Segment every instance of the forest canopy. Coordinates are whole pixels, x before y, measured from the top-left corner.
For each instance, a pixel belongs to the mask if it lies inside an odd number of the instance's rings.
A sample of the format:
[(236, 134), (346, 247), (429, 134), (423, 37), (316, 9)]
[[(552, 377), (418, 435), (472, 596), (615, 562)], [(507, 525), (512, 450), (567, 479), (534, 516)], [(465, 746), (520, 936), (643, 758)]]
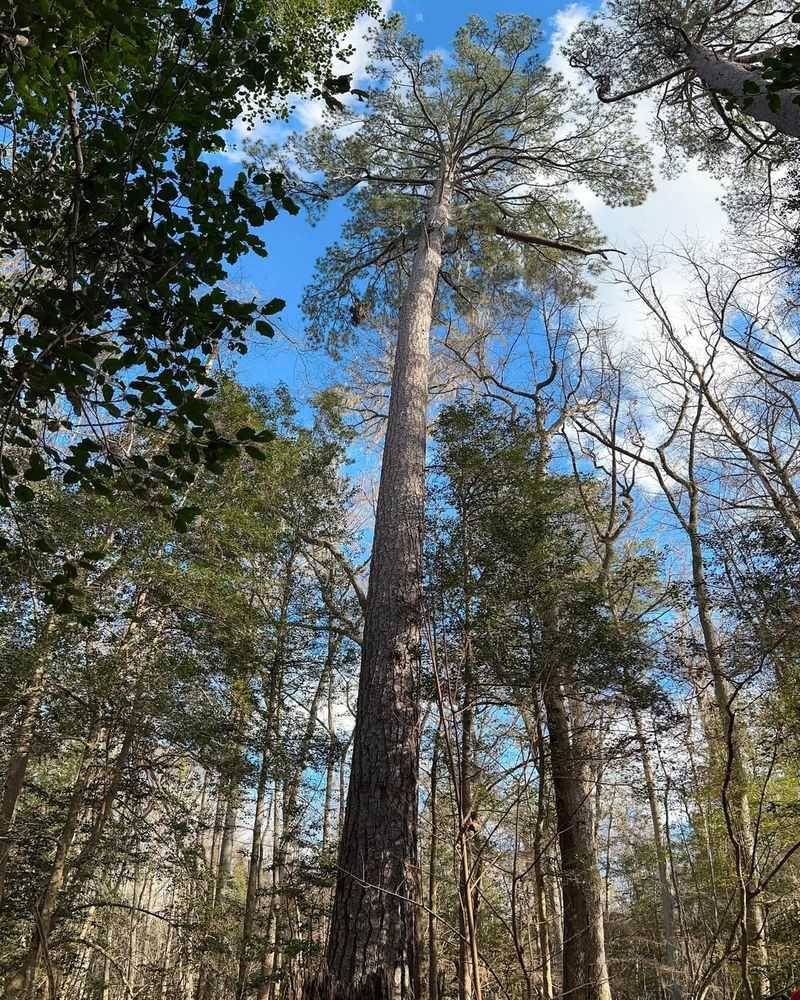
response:
[[(406, 21), (395, 9), (354, 0), (18, 2), (0, 13), (0, 990), (10, 1000), (792, 1000), (800, 999), (800, 170), (800, 15), (772, 1), (608, 0), (592, 12), (544, 6), (513, 14), (440, 5)], [(690, 236), (682, 226), (692, 214), (721, 221)]]

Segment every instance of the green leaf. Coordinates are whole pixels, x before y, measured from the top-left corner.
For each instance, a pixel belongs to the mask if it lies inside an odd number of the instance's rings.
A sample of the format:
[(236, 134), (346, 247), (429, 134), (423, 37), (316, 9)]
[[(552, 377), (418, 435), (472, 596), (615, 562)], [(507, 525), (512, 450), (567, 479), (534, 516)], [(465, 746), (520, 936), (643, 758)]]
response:
[(201, 512), (199, 507), (185, 506), (178, 510), (175, 516), (174, 523), (176, 530), (180, 533), (185, 533), (193, 522)]

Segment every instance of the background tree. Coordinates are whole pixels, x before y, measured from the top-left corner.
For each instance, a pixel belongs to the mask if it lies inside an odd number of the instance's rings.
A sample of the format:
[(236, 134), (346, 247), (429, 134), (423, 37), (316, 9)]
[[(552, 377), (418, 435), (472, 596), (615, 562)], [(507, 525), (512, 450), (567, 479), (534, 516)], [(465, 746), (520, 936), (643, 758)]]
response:
[(713, 170), (716, 149), (729, 140), (756, 159), (779, 163), (793, 158), (793, 141), (800, 138), (800, 96), (797, 73), (797, 15), (776, 3), (713, 3), (701, 8), (652, 0), (611, 0), (593, 19), (582, 24), (565, 46), (571, 64), (583, 70), (595, 84), (601, 102), (612, 103), (648, 93), (658, 95), (656, 126), (668, 150), (675, 146), (691, 156), (697, 155)]

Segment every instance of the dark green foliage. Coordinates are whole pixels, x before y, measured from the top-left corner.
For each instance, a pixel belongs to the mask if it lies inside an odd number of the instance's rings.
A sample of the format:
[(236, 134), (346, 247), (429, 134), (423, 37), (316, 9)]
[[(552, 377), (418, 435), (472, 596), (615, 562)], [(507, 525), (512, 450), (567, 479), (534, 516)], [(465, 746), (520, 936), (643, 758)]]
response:
[[(439, 416), (434, 434), (437, 445), (436, 475), (442, 476), (443, 520), (437, 536), (446, 540), (431, 550), (431, 571), (445, 588), (463, 587), (462, 569), (447, 556), (448, 546), (461, 544), (462, 532), (467, 534), (476, 606), (474, 612), (478, 655), (500, 683), (527, 690), (537, 681), (540, 665), (550, 659), (543, 643), (555, 641), (573, 666), (580, 689), (587, 698), (623, 696), (628, 704), (643, 705), (662, 700), (656, 687), (641, 670), (646, 661), (647, 622), (632, 615), (627, 622), (613, 616), (584, 505), (587, 493), (599, 507), (604, 501), (599, 484), (586, 479), (582, 496), (572, 475), (560, 475), (548, 470), (548, 455), (531, 421), (523, 415), (512, 417), (494, 411), (489, 402), (449, 406)], [(646, 548), (621, 551), (612, 568), (612, 592), (634, 601), (652, 585), (658, 570), (657, 556)], [(552, 614), (557, 624), (555, 639), (543, 627), (543, 621)]]
[[(245, 353), (250, 329), (271, 337), (270, 318), (283, 307), (282, 299), (241, 301), (225, 283), (228, 267), (248, 253), (267, 256), (260, 228), (282, 210), (296, 211), (273, 179), (274, 198), (257, 205), (244, 172), (227, 184), (222, 168), (208, 159), (224, 149), (223, 133), (241, 116), (251, 121), (286, 112), (286, 98), (292, 91), (323, 91), (338, 36), (364, 6), (347, 0), (330, 5), (308, 0), (266, 6), (252, 0), (204, 4), (173, 0), (62, 2), (14, 2), (0, 17), (0, 333), (5, 360), (0, 373), (0, 501), (18, 521), (4, 532), (5, 544), (20, 542), (20, 518), (27, 520), (21, 541), (28, 543), (35, 518), (34, 485), (57, 473), (66, 485), (87, 487), (106, 497), (124, 490), (158, 505), (170, 506), (199, 463), (214, 471), (241, 448), (238, 439), (217, 433), (208, 408), (217, 388), (208, 365), (222, 347)], [(147, 448), (130, 450), (131, 436), (144, 430)], [(185, 528), (191, 515), (184, 510), (177, 523)]]

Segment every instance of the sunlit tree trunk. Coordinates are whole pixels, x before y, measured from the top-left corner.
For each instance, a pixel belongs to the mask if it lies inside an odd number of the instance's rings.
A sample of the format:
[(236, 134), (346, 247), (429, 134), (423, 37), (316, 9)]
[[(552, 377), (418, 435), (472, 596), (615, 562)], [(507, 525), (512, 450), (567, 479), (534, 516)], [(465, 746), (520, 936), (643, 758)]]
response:
[(420, 658), (422, 552), (430, 333), (444, 237), (449, 223), (452, 180), (449, 167), (443, 164), (439, 181), (431, 197), (400, 310), (392, 386), (375, 523), (349, 788), (339, 856), (339, 868), (327, 954), (328, 969), (338, 981), (353, 983), (374, 975), (386, 979), (391, 997), (417, 995), (416, 902), (419, 894), (417, 868), (418, 676)]

